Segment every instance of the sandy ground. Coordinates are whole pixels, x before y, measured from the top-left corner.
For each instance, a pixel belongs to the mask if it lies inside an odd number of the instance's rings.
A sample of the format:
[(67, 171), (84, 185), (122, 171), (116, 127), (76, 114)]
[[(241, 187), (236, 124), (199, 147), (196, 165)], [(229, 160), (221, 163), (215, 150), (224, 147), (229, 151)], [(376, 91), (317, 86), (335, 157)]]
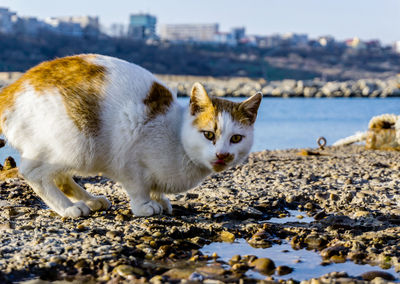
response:
[[(299, 150), (265, 151), (251, 154), (247, 162), (233, 169), (211, 176), (200, 186), (186, 193), (170, 196), (174, 211), (172, 216), (164, 215), (145, 218), (134, 217), (130, 211), (127, 196), (118, 185), (102, 177), (80, 178), (79, 182), (91, 192), (106, 195), (113, 204), (109, 211), (92, 213), (89, 217), (74, 219), (62, 218), (46, 208), (22, 179), (11, 179), (0, 184), (0, 284), (24, 281), (31, 283), (48, 283), (45, 281), (74, 281), (78, 283), (121, 283), (144, 282), (161, 283), (165, 282), (214, 283), (230, 282), (245, 283), (273, 281), (275, 275), (285, 270), (281, 267), (275, 269), (264, 260), (246, 256), (236, 256), (226, 263), (216, 255), (204, 255), (199, 250), (204, 245), (214, 241), (228, 242), (244, 237), (253, 247), (264, 247), (286, 240), (295, 248), (307, 248), (322, 254), (324, 264), (347, 261), (371, 264), (400, 271), (400, 158), (400, 152), (368, 151), (361, 146), (318, 149), (320, 155), (298, 155)], [(331, 273), (309, 283), (361, 283), (375, 278), (375, 284), (400, 278), (400, 274), (372, 272), (355, 277), (342, 273)], [(307, 225), (300, 223), (276, 224), (267, 222), (272, 217), (285, 216), (288, 209), (298, 209), (313, 217), (313, 222)], [(265, 280), (250, 279), (245, 272), (257, 270), (265, 274)], [(296, 283), (296, 279), (286, 282)]]

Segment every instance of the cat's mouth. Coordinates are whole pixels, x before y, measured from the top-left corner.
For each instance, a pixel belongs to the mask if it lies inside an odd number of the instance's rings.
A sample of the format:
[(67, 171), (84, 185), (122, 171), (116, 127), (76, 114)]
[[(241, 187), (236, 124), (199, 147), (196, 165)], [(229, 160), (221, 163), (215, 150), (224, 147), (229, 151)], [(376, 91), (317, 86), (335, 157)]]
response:
[(217, 160), (213, 163), (217, 165), (221, 165), (225, 166), (226, 164), (226, 162), (224, 160), (220, 159)]
[(219, 154), (215, 160), (211, 162), (212, 167), (215, 172), (219, 172), (225, 170), (228, 166), (234, 159), (234, 155), (232, 154)]
[(212, 163), (212, 167), (215, 172), (220, 172), (227, 168), (227, 162), (225, 160), (219, 159), (213, 162)]

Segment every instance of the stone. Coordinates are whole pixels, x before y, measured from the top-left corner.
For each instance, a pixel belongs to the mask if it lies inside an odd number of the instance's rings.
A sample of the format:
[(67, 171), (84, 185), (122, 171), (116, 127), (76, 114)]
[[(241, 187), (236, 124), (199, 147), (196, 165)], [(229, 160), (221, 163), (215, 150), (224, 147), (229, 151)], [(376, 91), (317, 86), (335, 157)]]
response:
[(234, 255), (229, 261), (228, 263), (231, 265), (235, 264), (239, 262), (240, 262), (241, 258), (241, 256), (239, 255)]
[(316, 249), (325, 247), (327, 243), (327, 238), (324, 236), (319, 235), (321, 234), (309, 234), (304, 240), (304, 241), (309, 249)]
[(250, 266), (254, 268), (256, 270), (264, 274), (271, 275), (269, 274), (273, 274), (275, 268), (275, 264), (271, 259), (267, 258), (257, 258), (250, 263)]
[(10, 170), (16, 168), (16, 163), (14, 159), (10, 156), (6, 158), (4, 162), (3, 169), (3, 170), (7, 171), (5, 170)]
[(338, 245), (336, 246), (328, 247), (321, 251), (321, 256), (325, 259), (329, 259), (333, 256), (335, 255), (338, 256), (343, 256), (347, 255), (348, 250), (349, 249), (343, 246)]
[(226, 272), (226, 270), (224, 268), (217, 264), (212, 264), (214, 265), (205, 266), (196, 268), (196, 272), (197, 272), (207, 277), (219, 276), (225, 274)]
[(227, 231), (222, 231), (221, 233), (220, 231), (219, 237), (221, 241), (225, 242), (229, 242), (231, 243), (235, 241), (235, 235)]
[(290, 267), (285, 265), (281, 265), (283, 266), (278, 266), (276, 269), (276, 273), (281, 276), (289, 274), (292, 272), (293, 272), (293, 268)]
[(120, 265), (114, 268), (115, 273), (125, 278), (129, 278), (131, 276), (138, 275), (142, 276), (146, 274), (144, 272), (141, 268), (135, 267), (128, 265)]
[(364, 280), (370, 281), (378, 277), (379, 277), (385, 280), (395, 280), (395, 278), (392, 274), (382, 271), (368, 271), (370, 272), (366, 272), (361, 275), (361, 278)]
[(178, 279), (176, 280), (185, 279), (189, 279), (189, 278), (192, 274), (194, 271), (194, 269), (192, 268), (172, 268), (164, 273), (164, 274), (162, 275), (167, 276), (171, 279)]

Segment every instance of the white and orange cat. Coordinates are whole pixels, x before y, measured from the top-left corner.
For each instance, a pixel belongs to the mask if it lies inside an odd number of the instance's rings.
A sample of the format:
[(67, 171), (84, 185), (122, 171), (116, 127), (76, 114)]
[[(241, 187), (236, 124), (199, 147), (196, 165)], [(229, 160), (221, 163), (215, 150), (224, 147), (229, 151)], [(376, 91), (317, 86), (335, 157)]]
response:
[(61, 216), (76, 217), (88, 215), (92, 211), (107, 209), (111, 204), (104, 196), (92, 196), (72, 179), (73, 174), (88, 175), (101, 172), (106, 176), (120, 183), (129, 196), (132, 212), (139, 217), (173, 211), (170, 202), (163, 194), (182, 192), (194, 187), (212, 172), (218, 172), (244, 161), (253, 143), (253, 128), (262, 96), (259, 92), (240, 104), (209, 96), (201, 84), (195, 83), (192, 89), (189, 106), (185, 108), (179, 105), (175, 95), (161, 82), (148, 71), (134, 64), (107, 56), (88, 54), (67, 57), (45, 62), (29, 70), (18, 80), (0, 91), (0, 126), (9, 143), (19, 151), (21, 156), (20, 172), (28, 183), (47, 205)]

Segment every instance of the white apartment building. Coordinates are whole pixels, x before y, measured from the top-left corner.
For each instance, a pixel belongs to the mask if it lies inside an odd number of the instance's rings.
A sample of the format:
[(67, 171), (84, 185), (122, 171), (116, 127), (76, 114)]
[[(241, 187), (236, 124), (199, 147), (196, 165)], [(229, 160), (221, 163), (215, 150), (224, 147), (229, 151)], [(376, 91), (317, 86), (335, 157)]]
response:
[(100, 26), (98, 17), (84, 16), (69, 16), (67, 17), (56, 17), (46, 18), (45, 22), (52, 27), (51, 28), (54, 32), (66, 35), (75, 36), (81, 36), (85, 34), (96, 35), (99, 33)]
[(393, 46), (393, 50), (397, 53), (400, 53), (400, 41), (395, 41), (397, 42), (394, 42)]
[(215, 23), (216, 24), (168, 24), (161, 26), (160, 31), (160, 35), (161, 39), (173, 41), (183, 41), (206, 42), (211, 42), (215, 41), (215, 38), (218, 33), (219, 29), (219, 25)]

